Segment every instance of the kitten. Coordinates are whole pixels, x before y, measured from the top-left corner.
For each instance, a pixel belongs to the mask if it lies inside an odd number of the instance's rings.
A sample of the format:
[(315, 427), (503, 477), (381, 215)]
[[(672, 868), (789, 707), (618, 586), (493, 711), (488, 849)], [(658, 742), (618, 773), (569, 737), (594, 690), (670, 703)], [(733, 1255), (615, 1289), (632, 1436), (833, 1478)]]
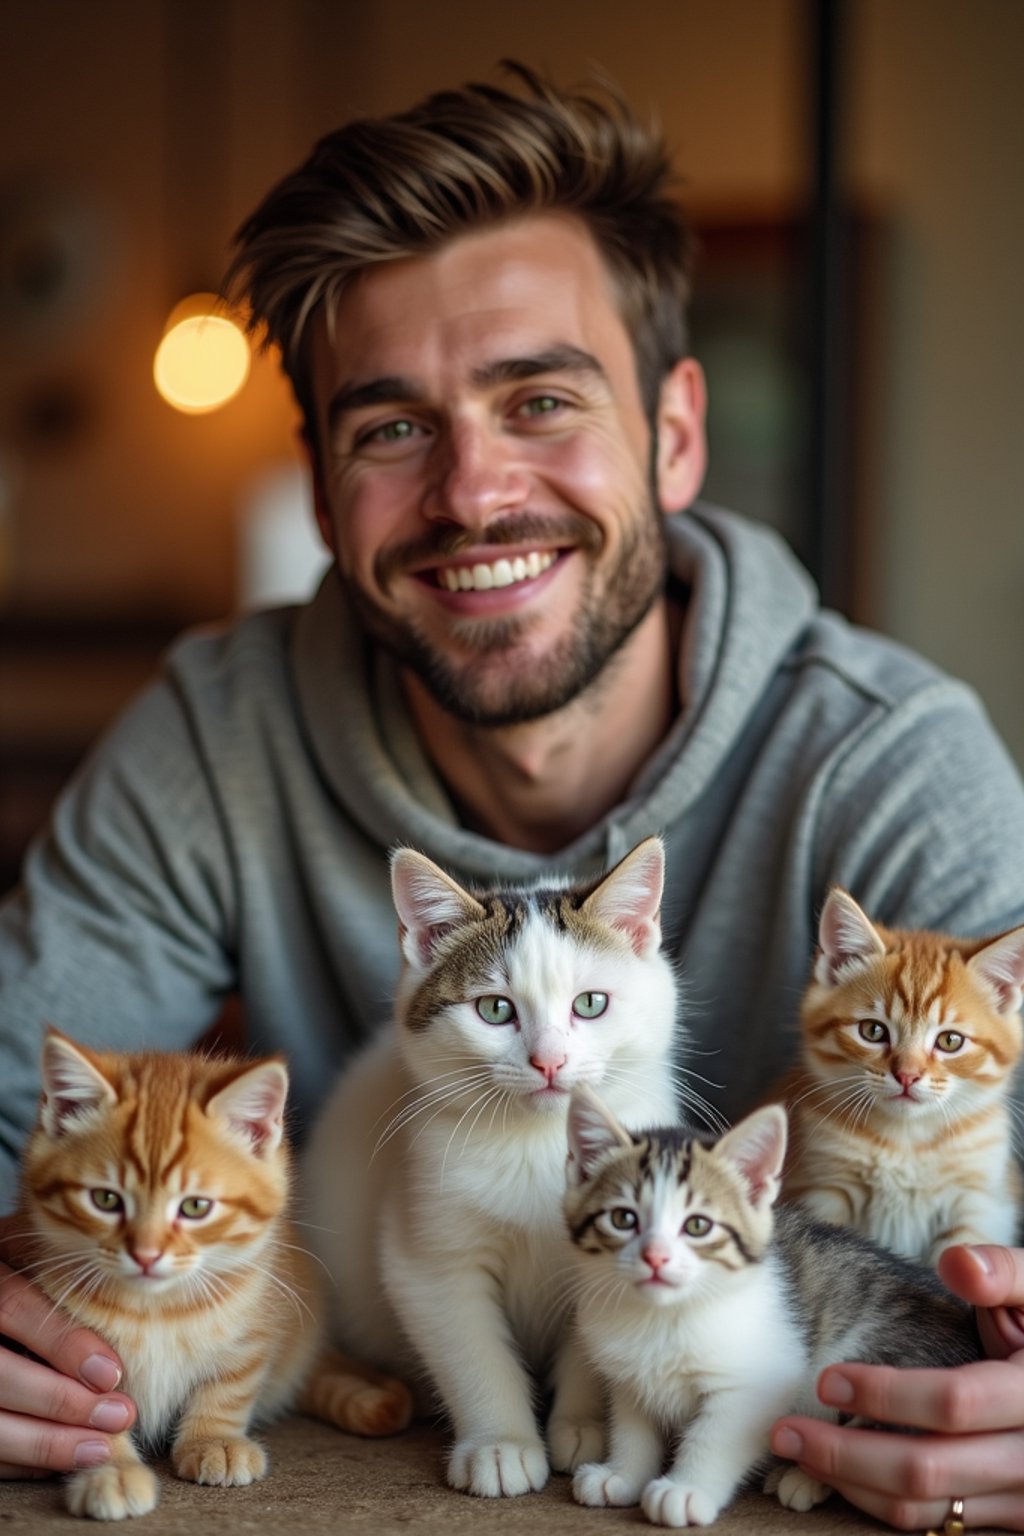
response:
[[(653, 837), (638, 846), (602, 880), (587, 886), (471, 894), (425, 857), (405, 848), (393, 856), (392, 883), (404, 961), (394, 1022), (344, 1074), (313, 1136), (307, 1165), (315, 1223), (335, 1236), (320, 1240), (321, 1255), (337, 1282), (337, 1324), (344, 1342), (391, 1371), (424, 1370), (455, 1430), (446, 1473), (451, 1486), (484, 1496), (516, 1495), (544, 1486), (551, 1462), (561, 1470), (599, 1452), (601, 1404), (591, 1378), (560, 1345), (566, 1316), (561, 1208), (568, 1092), (580, 1082), (599, 1083), (627, 1125), (677, 1112), (673, 1058), (677, 1004), (674, 971), (660, 951), (659, 911), (664, 873), (663, 845)], [(532, 1375), (551, 1368), (556, 1389), (546, 1448), (537, 1429)]]
[(265, 1476), (266, 1453), (247, 1433), (253, 1420), (266, 1420), (295, 1404), (346, 1429), (365, 1434), (391, 1433), (409, 1420), (408, 1389), (321, 1351), (320, 1301), (315, 1271), (288, 1224), (289, 1160), (281, 1125), (289, 1079), (279, 1058), (250, 1062), (171, 1053), (121, 1054), (96, 1052), (51, 1029), (43, 1047), (40, 1117), (23, 1156), (20, 1201), (14, 1225), (20, 1267), (74, 1323), (92, 1328), (116, 1350), (126, 1370), (122, 1386), (137, 1405), (135, 1430), (112, 1437), (113, 1457), (105, 1465), (73, 1474), (66, 1485), (67, 1506), (74, 1514), (112, 1520), (146, 1513), (157, 1504), (158, 1483), (136, 1445), (155, 1450), (170, 1436), (172, 1466), (179, 1477), (200, 1483), (240, 1486)]
[(780, 1095), (791, 1103), (792, 1140), (783, 1194), (804, 1204), (817, 1217), (853, 1227), (896, 1252), (934, 1265), (945, 1247), (954, 1243), (1016, 1243), (1021, 1209), (1021, 1177), (1012, 1149), (1010, 1082), (1022, 1048), (1021, 1001), (1024, 984), (1024, 926), (991, 939), (961, 940), (925, 931), (895, 931), (872, 923), (849, 894), (838, 888), (831, 892), (820, 917), (819, 951), (802, 1007), (802, 1066), (783, 1083)]
[[(904, 1366), (954, 1366), (980, 1357), (971, 1310), (951, 1296), (930, 1271), (897, 1258), (850, 1231), (817, 1222), (797, 1207), (774, 1209), (786, 1144), (786, 1112), (777, 1104), (761, 1108), (711, 1145), (675, 1128), (629, 1134), (591, 1091), (576, 1091), (569, 1112), (570, 1161), (565, 1213), (577, 1261), (577, 1327), (584, 1350), (609, 1387), (610, 1451), (605, 1463), (578, 1466), (572, 1486), (576, 1501), (590, 1506), (641, 1504), (650, 1521), (669, 1526), (706, 1525), (714, 1520), (749, 1474), (770, 1466), (769, 1433), (774, 1420), (790, 1411), (838, 1419), (814, 1395), (818, 1374), (827, 1363), (857, 1360)], [(796, 1468), (775, 1461), (763, 1487), (791, 1509), (807, 1510), (831, 1491)], [(676, 1442), (664, 1474), (665, 1436)]]

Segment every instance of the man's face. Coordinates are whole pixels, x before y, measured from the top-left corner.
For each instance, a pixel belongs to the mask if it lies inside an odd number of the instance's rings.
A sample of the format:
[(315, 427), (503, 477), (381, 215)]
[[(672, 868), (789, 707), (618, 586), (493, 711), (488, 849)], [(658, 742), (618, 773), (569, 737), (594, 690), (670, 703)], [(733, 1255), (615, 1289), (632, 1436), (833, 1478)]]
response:
[(652, 489), (652, 435), (642, 407), (632, 347), (597, 248), (579, 220), (546, 215), (456, 239), (436, 254), (370, 269), (344, 294), (330, 331), (321, 319), (311, 349), (320, 523), (367, 630), (420, 676), (445, 709), (462, 719), (493, 725), (535, 718), (567, 704), (593, 680), (656, 600), (665, 582), (662, 522)]

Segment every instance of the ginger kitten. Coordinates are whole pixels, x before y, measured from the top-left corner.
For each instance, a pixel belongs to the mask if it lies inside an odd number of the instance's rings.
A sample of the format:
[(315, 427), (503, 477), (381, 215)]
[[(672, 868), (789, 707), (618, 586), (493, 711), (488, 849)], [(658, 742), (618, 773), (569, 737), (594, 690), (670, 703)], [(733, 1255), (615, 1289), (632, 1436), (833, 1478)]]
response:
[(802, 1063), (778, 1091), (790, 1103), (791, 1145), (783, 1192), (821, 1218), (852, 1227), (897, 1252), (934, 1265), (943, 1249), (953, 1243), (1016, 1243), (1019, 1233), (1022, 1187), (1012, 1145), (1011, 1080), (1022, 1049), (1021, 1001), (1024, 984), (1024, 926), (990, 939), (962, 940), (927, 931), (891, 930), (871, 921), (849, 894), (836, 887), (821, 914), (818, 953), (802, 1005)]
[(266, 1475), (266, 1455), (248, 1430), (294, 1405), (359, 1434), (390, 1433), (406, 1423), (411, 1403), (405, 1387), (323, 1351), (322, 1300), (315, 1270), (288, 1223), (289, 1157), (281, 1128), (289, 1078), (280, 1058), (251, 1062), (172, 1053), (117, 1054), (94, 1051), (51, 1029), (42, 1052), (43, 1091), (38, 1122), (24, 1152), (16, 1234), (18, 1267), (74, 1322), (92, 1328), (116, 1350), (126, 1368), (122, 1388), (135, 1400), (138, 1416), (134, 1430), (114, 1436), (111, 1461), (73, 1474), (66, 1484), (67, 1507), (74, 1514), (109, 1520), (144, 1514), (158, 1503), (158, 1479), (141, 1457), (169, 1440), (172, 1469), (184, 1480), (225, 1486), (247, 1484)]

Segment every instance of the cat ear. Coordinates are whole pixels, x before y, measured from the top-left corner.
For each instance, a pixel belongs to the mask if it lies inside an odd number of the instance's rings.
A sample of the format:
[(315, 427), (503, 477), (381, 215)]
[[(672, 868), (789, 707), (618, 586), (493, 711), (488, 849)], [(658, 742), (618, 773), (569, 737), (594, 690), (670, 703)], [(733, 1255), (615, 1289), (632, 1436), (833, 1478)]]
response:
[(747, 1184), (753, 1204), (758, 1207), (774, 1204), (778, 1196), (787, 1143), (787, 1115), (780, 1105), (772, 1104), (759, 1109), (741, 1121), (721, 1138), (716, 1145), (716, 1151), (736, 1166)]
[(283, 1116), (288, 1087), (288, 1075), (283, 1062), (276, 1058), (272, 1058), (244, 1069), (206, 1103), (206, 1115), (226, 1123), (232, 1131), (245, 1137), (258, 1156), (266, 1156), (279, 1145), (283, 1132)]
[(41, 1066), (43, 1093), (41, 1103), (41, 1122), (48, 1136), (56, 1138), (79, 1121), (100, 1110), (107, 1109), (118, 1101), (115, 1089), (92, 1059), (90, 1053), (51, 1027), (43, 1046)]
[(571, 1182), (578, 1185), (589, 1178), (598, 1160), (610, 1149), (632, 1146), (632, 1139), (607, 1108), (597, 1094), (586, 1085), (579, 1085), (573, 1090), (570, 1100), (567, 1124), (569, 1145), (568, 1172)]
[(967, 970), (994, 996), (998, 1013), (1010, 1016), (1020, 1011), (1024, 996), (1024, 925), (989, 942), (967, 961)]
[(439, 940), (458, 925), (485, 917), (486, 911), (482, 905), (428, 858), (412, 849), (400, 848), (393, 855), (391, 861), (392, 895), (400, 926), (399, 934), (402, 951), (409, 963), (419, 970), (432, 963)]
[(884, 941), (855, 900), (843, 888), (835, 887), (828, 896), (819, 921), (819, 939), (820, 951), (815, 964), (815, 979), (825, 985), (833, 985), (840, 979), (846, 967), (862, 965), (886, 952)]
[(650, 837), (639, 844), (614, 867), (582, 904), (581, 913), (625, 933), (640, 957), (661, 944), (660, 911), (665, 871), (664, 845), (658, 837)]

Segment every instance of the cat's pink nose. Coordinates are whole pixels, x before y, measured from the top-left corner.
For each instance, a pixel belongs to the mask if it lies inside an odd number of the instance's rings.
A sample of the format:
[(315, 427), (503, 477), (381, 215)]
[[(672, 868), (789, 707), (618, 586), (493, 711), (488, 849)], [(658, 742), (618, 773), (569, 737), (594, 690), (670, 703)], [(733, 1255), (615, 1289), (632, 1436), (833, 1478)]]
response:
[(161, 1251), (156, 1249), (138, 1249), (132, 1248), (130, 1252), (132, 1257), (144, 1274), (148, 1274), (161, 1256)]
[(552, 1084), (567, 1060), (567, 1056), (563, 1053), (560, 1057), (531, 1055), (529, 1063), (546, 1078), (548, 1085)]
[(643, 1259), (656, 1274), (669, 1261), (669, 1251), (661, 1245), (650, 1243), (644, 1246), (642, 1250)]
[(906, 1093), (912, 1085), (920, 1080), (922, 1074), (919, 1072), (896, 1071), (894, 1075)]

